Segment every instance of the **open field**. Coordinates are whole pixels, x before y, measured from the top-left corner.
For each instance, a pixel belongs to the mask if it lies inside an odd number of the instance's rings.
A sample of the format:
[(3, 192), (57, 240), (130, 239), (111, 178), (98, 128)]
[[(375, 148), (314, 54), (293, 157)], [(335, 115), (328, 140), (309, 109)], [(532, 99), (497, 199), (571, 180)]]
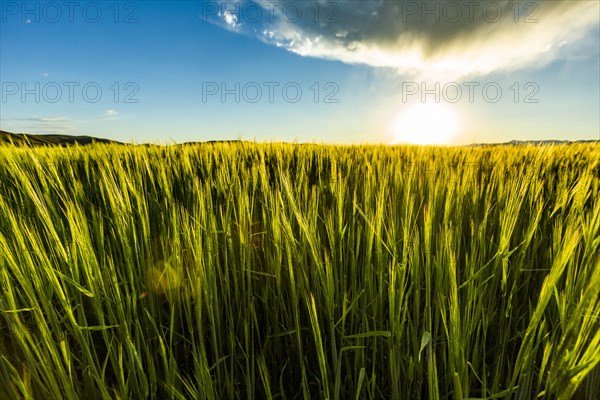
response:
[(162, 147), (143, 147), (97, 144), (84, 147), (52, 148), (0, 147), (0, 399), (226, 399), (230, 398), (283, 399), (454, 399), (477, 398), (516, 399), (596, 399), (600, 394), (600, 144), (479, 148), (393, 147), (355, 147), (240, 143)]

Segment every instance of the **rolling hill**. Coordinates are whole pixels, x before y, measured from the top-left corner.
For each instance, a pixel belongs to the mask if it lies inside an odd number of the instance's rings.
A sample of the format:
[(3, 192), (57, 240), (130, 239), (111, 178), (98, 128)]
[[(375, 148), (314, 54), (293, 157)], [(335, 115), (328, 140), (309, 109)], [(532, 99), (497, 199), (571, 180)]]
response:
[(120, 144), (124, 144), (120, 142), (106, 139), (87, 136), (54, 135), (17, 134), (16, 134), (0, 130), (0, 144), (14, 144), (20, 146), (29, 146), (33, 147), (42, 146), (63, 146), (79, 144), (80, 145), (85, 145), (93, 143)]

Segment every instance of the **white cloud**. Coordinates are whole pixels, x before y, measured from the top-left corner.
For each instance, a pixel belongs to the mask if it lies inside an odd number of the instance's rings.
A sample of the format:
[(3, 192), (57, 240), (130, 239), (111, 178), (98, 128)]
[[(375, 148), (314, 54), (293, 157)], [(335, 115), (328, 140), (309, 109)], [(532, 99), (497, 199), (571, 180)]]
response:
[(227, 10), (223, 13), (219, 12), (218, 14), (222, 19), (230, 30), (236, 30), (238, 26), (238, 16), (233, 12), (229, 10)]
[[(320, 12), (315, 14), (315, 2), (302, 3), (295, 0), (282, 0), (278, 1), (258, 0), (264, 11), (259, 23), (244, 22), (244, 14), (226, 11), (217, 22), (228, 29), (256, 36), (264, 42), (287, 49), (300, 55), (393, 69), (398, 73), (411, 76), (457, 78), (482, 75), (498, 71), (540, 66), (578, 50), (575, 44), (600, 22), (600, 3), (596, 0), (560, 0), (533, 2), (518, 2), (510, 0), (448, 1), (419, 0), (404, 2), (377, 0), (351, 1), (337, 0), (334, 7), (327, 8), (330, 2), (319, 2)], [(234, 9), (239, 0), (221, 1), (227, 10)], [(302, 6), (302, 18), (294, 18), (291, 11)]]
[(113, 109), (109, 109), (105, 111), (104, 115), (105, 119), (114, 120), (115, 118), (116, 120), (119, 113), (117, 110)]
[(34, 116), (29, 118), (22, 118), (2, 119), (1, 121), (3, 126), (5, 126), (7, 130), (19, 133), (42, 134), (70, 134), (75, 133), (77, 121), (64, 116)]

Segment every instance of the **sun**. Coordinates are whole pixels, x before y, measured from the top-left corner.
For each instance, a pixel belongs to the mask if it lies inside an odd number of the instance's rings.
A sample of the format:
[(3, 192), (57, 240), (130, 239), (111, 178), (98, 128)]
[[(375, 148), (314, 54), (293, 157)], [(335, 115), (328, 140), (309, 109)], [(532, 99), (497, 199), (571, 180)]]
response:
[(422, 103), (414, 106), (401, 113), (394, 122), (393, 127), (394, 140), (392, 144), (417, 144), (421, 145), (440, 144), (448, 144), (453, 137), (457, 134), (460, 128), (458, 116), (447, 106), (437, 103)]

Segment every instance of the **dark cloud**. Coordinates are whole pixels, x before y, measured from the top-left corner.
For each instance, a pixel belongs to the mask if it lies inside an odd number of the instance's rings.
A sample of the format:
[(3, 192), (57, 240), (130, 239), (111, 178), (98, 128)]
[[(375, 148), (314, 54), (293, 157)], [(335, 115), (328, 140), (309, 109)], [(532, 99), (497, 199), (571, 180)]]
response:
[(515, 1), (511, 0), (401, 1), (362, 0), (358, 1), (262, 0), (255, 2), (245, 1), (220, 1), (214, 4), (219, 13), (205, 13), (211, 20), (237, 32), (254, 35), (268, 43), (282, 47), (302, 55), (340, 60), (346, 62), (393, 68), (399, 72), (412, 74), (443, 73), (458, 76), (485, 74), (496, 70), (517, 68), (546, 62), (556, 58), (599, 22), (599, 1), (591, 0)]

